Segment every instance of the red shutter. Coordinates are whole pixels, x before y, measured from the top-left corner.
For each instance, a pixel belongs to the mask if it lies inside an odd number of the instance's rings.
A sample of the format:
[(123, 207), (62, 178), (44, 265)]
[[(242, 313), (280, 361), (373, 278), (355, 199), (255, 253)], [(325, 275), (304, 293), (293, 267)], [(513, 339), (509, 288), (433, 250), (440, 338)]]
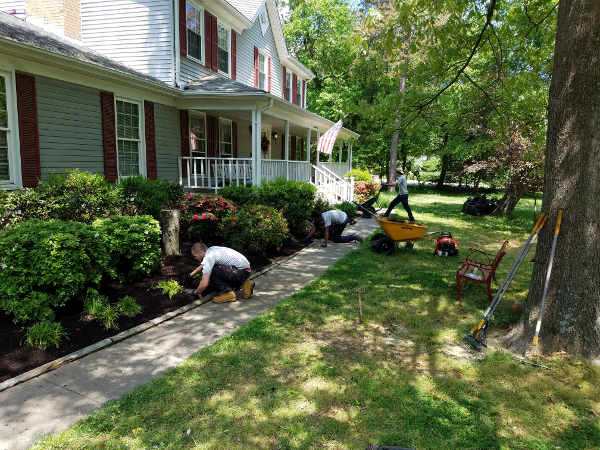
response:
[(155, 125), (154, 102), (144, 101), (145, 126), (146, 148), (146, 167), (147, 177), (150, 179), (156, 179), (157, 175), (156, 141), (155, 136)]
[(218, 28), (217, 26), (218, 22), (216, 17), (212, 15), (211, 31), (212, 29), (212, 50), (211, 54), (212, 58), (212, 70), (217, 73), (218, 69)]
[(257, 88), (259, 87), (259, 52), (257, 47), (254, 47), (254, 74), (255, 78), (254, 83), (254, 87)]
[(232, 143), (233, 151), (232, 149), (233, 157), (233, 158), (237, 158), (238, 156), (238, 135), (237, 137), (238, 129), (237, 124), (236, 122), (232, 122)]
[(219, 121), (217, 117), (206, 115), (207, 125), (207, 153), (208, 157), (218, 157), (218, 137), (219, 129), (218, 131)]
[(212, 53), (212, 34), (211, 29), (212, 19), (212, 15), (205, 10), (204, 27), (204, 35), (205, 53), (204, 57), (205, 61), (204, 62), (207, 68), (211, 69)]
[(114, 94), (111, 92), (100, 92), (101, 102), (102, 125), (103, 139), (104, 163), (104, 175), (106, 180), (110, 182), (116, 182), (118, 178), (117, 155), (116, 139), (115, 120), (115, 107)]
[(180, 49), (180, 53), (181, 57), (187, 57), (187, 9), (186, 0), (179, 0), (179, 31)]
[(296, 136), (290, 136), (290, 160), (294, 161), (295, 159), (296, 161)]
[(292, 102), (293, 104), (297, 104), (297, 93), (298, 95), (297, 88), (297, 75), (295, 74), (293, 75), (292, 84)]
[(286, 96), (287, 91), (286, 87), (286, 76), (287, 76), (286, 72), (286, 68), (284, 65), (283, 70), (283, 77), (282, 88), (283, 86), (282, 93), (282, 98), (285, 100), (287, 100), (287, 94)]
[[(180, 110), (180, 123), (181, 145), (181, 157), (190, 157), (190, 145), (189, 122), (189, 116), (187, 110)], [(183, 159), (182, 164), (182, 176), (187, 178), (187, 161)]]
[(20, 73), (16, 73), (16, 80), (18, 119), (22, 177), (22, 182), (24, 187), (33, 187), (37, 185), (41, 177), (39, 135), (36, 90), (35, 78), (33, 76)]
[(231, 62), (232, 66), (231, 70), (232, 76), (231, 75), (232, 80), (236, 81), (237, 61), (237, 52), (236, 33), (233, 29), (231, 32)]
[(270, 94), (271, 90), (271, 79), (272, 81), (271, 72), (271, 58), (269, 55), (268, 60), (268, 91)]
[(303, 80), (302, 83), (302, 107), (305, 108), (306, 108), (306, 80)]

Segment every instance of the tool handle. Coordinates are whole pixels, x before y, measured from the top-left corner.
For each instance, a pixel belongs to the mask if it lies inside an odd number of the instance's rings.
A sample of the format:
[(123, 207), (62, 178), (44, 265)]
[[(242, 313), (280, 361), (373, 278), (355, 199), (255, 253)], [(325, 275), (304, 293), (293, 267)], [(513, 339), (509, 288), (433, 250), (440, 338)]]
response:
[(545, 223), (544, 218), (547, 217), (544, 212), (541, 212), (541, 213), (532, 230), (530, 234), (532, 237), (536, 232), (537, 230), (542, 228), (544, 223)]
[(555, 229), (555, 236), (558, 236), (559, 234), (560, 229), (562, 221), (563, 210), (562, 209), (558, 211), (557, 221)]

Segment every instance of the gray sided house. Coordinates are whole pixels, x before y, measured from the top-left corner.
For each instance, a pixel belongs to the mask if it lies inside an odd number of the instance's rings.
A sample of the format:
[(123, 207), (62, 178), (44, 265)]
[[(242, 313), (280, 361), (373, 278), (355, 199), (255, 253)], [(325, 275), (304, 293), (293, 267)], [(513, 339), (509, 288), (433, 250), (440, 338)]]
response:
[(0, 1), (0, 188), (9, 189), (35, 185), (48, 174), (77, 168), (103, 174), (111, 183), (128, 176), (138, 175), (180, 182), (185, 188), (217, 190), (227, 184), (249, 185), (280, 177), (310, 182), (333, 201), (352, 198), (352, 181), (343, 178), (351, 166), (351, 143), (358, 135), (342, 127), (338, 139), (338, 161), (326, 161), (315, 151), (317, 138), (334, 124), (306, 109), (307, 90), (314, 75), (287, 51), (275, 0), (45, 0)]

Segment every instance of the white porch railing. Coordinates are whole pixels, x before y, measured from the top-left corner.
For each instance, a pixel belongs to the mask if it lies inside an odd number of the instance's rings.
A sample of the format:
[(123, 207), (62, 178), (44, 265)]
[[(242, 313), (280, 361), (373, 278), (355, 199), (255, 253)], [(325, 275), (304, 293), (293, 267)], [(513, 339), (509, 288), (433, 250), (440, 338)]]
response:
[(216, 192), (220, 188), (230, 185), (252, 185), (252, 158), (219, 158), (207, 157), (179, 157), (179, 182), (184, 188), (197, 189), (212, 189)]
[(352, 201), (354, 196), (354, 178), (346, 179), (340, 177), (324, 166), (316, 166), (312, 165), (312, 172), (311, 181), (316, 187), (318, 192), (327, 200), (332, 203), (337, 203), (345, 201)]
[(305, 161), (268, 160), (261, 160), (262, 172), (262, 180), (272, 181), (278, 178), (280, 178), (299, 181), (310, 182), (310, 163)]
[(263, 180), (272, 181), (278, 178), (286, 178), (286, 160), (273, 160), (263, 159), (261, 162), (262, 171), (261, 181)]
[(341, 178), (344, 178), (345, 176), (351, 169), (348, 162), (321, 162), (320, 160), (319, 165), (323, 166), (331, 171)]

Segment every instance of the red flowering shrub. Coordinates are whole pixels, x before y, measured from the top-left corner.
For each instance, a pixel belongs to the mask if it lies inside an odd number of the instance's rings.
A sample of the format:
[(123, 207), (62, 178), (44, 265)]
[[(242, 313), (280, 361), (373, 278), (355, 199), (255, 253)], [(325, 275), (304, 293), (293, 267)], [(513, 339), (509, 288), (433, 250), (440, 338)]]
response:
[(230, 215), (235, 213), (238, 209), (236, 206), (220, 197), (213, 198), (209, 197), (204, 197), (200, 194), (186, 194), (180, 205), (184, 227), (194, 240), (201, 240), (209, 245), (223, 243), (224, 239), (223, 220)]
[(225, 237), (225, 241), (233, 248), (243, 253), (247, 252), (264, 254), (267, 250), (279, 250), (285, 239), (289, 237), (288, 225), (281, 212), (275, 209), (261, 205), (249, 205), (241, 208), (239, 211), (229, 215), (223, 219), (223, 226)]
[(370, 183), (362, 181), (356, 181), (354, 187), (354, 191), (355, 199), (358, 203), (362, 203), (376, 195), (378, 188), (378, 186), (373, 183)]

